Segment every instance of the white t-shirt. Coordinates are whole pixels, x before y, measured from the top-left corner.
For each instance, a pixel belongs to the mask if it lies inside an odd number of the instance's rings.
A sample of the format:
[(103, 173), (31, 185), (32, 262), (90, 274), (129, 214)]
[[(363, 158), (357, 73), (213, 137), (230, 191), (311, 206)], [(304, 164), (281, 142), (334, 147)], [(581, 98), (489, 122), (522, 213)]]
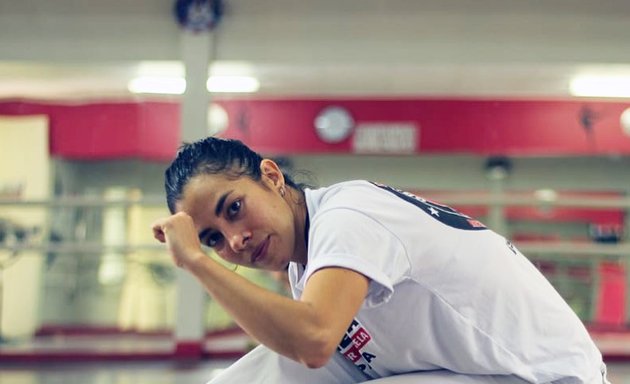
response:
[(369, 292), (362, 307), (337, 350), (351, 360), (370, 377), (377, 378), (411, 371), (444, 369), (463, 374), (515, 375), (530, 382), (584, 383), (601, 382), (602, 357), (580, 320), (538, 270), (503, 237), (489, 230), (481, 223), (446, 207), (389, 187), (364, 181), (350, 181), (319, 189), (305, 191), (310, 223), (308, 242), (308, 262), (306, 267), (292, 263), (289, 268), (289, 277), (294, 297), (299, 298), (310, 275), (323, 267), (340, 267), (357, 271), (370, 279)]

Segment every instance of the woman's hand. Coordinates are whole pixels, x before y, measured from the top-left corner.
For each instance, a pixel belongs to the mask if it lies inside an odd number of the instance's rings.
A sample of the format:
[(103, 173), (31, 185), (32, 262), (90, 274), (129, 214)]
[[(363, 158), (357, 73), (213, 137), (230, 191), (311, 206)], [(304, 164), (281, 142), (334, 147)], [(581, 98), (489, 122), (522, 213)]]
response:
[(159, 220), (154, 223), (152, 227), (154, 237), (159, 241), (167, 244), (170, 253), (175, 263), (178, 267), (187, 268), (192, 265), (200, 259), (206, 257), (205, 253), (202, 251), (200, 241), (192, 219), (187, 213), (180, 212), (170, 216)]

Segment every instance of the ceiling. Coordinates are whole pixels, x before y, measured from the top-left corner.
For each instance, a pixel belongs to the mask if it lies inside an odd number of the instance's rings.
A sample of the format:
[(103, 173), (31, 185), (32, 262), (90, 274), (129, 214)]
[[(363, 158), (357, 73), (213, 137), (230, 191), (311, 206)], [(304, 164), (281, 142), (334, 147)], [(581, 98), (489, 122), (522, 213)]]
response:
[[(208, 49), (212, 58), (211, 73), (254, 75), (262, 85), (258, 93), (261, 97), (394, 96), (449, 97), (510, 97), (543, 98), (568, 97), (570, 80), (578, 74), (613, 74), (630, 76), (630, 0), (440, 0), (325, 0), (304, 2), (291, 0), (226, 0), (226, 12), (218, 28), (213, 31)], [(35, 0), (0, 0), (0, 98), (69, 99), (128, 98), (127, 81), (140, 74), (178, 75), (183, 72), (182, 43), (185, 32), (179, 28), (173, 15), (174, 0), (47, 1)]]

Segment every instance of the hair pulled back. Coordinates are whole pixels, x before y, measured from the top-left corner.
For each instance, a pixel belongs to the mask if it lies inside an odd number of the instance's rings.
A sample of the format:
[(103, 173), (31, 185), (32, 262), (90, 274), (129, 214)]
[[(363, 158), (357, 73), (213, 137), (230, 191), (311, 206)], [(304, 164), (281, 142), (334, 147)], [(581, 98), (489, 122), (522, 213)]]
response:
[[(192, 143), (185, 143), (179, 149), (175, 158), (165, 172), (165, 188), (168, 207), (171, 213), (175, 213), (175, 205), (182, 197), (183, 190), (190, 180), (196, 176), (203, 174), (222, 174), (232, 177), (248, 176), (255, 181), (261, 180), (261, 172), (260, 165), (263, 158), (239, 140), (208, 137)], [(292, 187), (298, 188), (289, 176), (284, 175), (286, 184)]]

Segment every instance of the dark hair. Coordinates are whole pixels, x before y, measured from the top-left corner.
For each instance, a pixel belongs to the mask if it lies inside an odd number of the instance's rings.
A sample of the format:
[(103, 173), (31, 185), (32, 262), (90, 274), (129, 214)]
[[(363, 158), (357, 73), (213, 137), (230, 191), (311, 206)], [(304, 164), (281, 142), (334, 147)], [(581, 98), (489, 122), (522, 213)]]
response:
[[(261, 178), (260, 164), (263, 158), (239, 140), (210, 137), (191, 143), (185, 143), (179, 149), (175, 158), (165, 172), (165, 188), (168, 207), (171, 213), (175, 213), (175, 204), (181, 199), (183, 190), (189, 181), (194, 177), (201, 174), (218, 174), (222, 173), (233, 177), (246, 176), (258, 182)], [(283, 173), (287, 185), (296, 189), (300, 189), (289, 176)]]

